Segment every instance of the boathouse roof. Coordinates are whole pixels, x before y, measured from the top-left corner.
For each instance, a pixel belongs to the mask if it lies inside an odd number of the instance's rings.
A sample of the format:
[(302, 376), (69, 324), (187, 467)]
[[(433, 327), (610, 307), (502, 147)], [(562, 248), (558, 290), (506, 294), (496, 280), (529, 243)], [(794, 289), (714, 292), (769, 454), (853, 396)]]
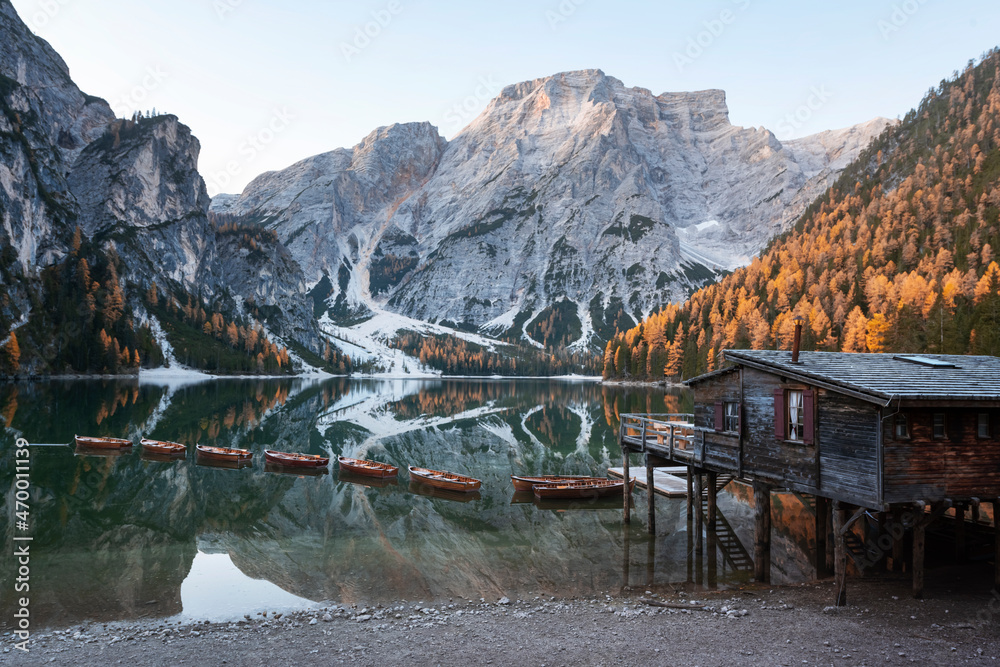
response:
[[(792, 363), (792, 353), (788, 351), (758, 350), (726, 350), (723, 357), (728, 361), (825, 387), (874, 402), (886, 404), (893, 400), (944, 401), (1000, 401), (1000, 358), (989, 356), (922, 354), (876, 354), (870, 353), (800, 352), (798, 363)], [(694, 384), (718, 374), (718, 372), (687, 380), (687, 384)]]

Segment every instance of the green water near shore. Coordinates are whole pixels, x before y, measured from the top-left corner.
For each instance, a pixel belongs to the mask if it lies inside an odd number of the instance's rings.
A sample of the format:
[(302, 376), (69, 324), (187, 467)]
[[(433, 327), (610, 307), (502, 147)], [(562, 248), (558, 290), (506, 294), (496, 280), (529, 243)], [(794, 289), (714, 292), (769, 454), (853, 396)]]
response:
[[(0, 489), (13, 488), (15, 437), (31, 441), (31, 598), (32, 618), (41, 625), (178, 616), (220, 620), (258, 611), (296, 608), (324, 601), (371, 604), (410, 600), (527, 598), (537, 595), (589, 596), (633, 586), (726, 585), (745, 581), (748, 575), (731, 567), (723, 551), (712, 557), (694, 555), (683, 500), (658, 499), (658, 536), (651, 540), (639, 519), (623, 527), (620, 502), (539, 504), (514, 497), (510, 474), (603, 474), (622, 459), (617, 443), (618, 415), (625, 412), (690, 412), (692, 398), (682, 390), (540, 380), (452, 380), (388, 381), (287, 379), (283, 380), (219, 380), (174, 387), (114, 380), (60, 381), (0, 385)], [(269, 472), (262, 461), (265, 448), (320, 454), (368, 457), (401, 466), (398, 481), (381, 487), (340, 477), (335, 466), (321, 476)], [(80, 454), (68, 445), (75, 434), (172, 440), (189, 446), (186, 458), (168, 462), (145, 459), (139, 446), (119, 456)], [(482, 480), (482, 491), (471, 497), (432, 496), (407, 483), (407, 464), (464, 473)], [(794, 525), (776, 544), (775, 580), (795, 580), (809, 575), (805, 539)], [(237, 470), (199, 466), (194, 455), (195, 443), (244, 447), (255, 453), (253, 466)], [(736, 488), (722, 496), (719, 507), (746, 544), (753, 527), (747, 494)], [(8, 546), (15, 535), (13, 493), (6, 492), (1, 522)], [(17, 568), (9, 555), (3, 559), (4, 582)], [(636, 493), (636, 517), (644, 516), (645, 493)], [(6, 620), (13, 600), (5, 589), (1, 610)]]

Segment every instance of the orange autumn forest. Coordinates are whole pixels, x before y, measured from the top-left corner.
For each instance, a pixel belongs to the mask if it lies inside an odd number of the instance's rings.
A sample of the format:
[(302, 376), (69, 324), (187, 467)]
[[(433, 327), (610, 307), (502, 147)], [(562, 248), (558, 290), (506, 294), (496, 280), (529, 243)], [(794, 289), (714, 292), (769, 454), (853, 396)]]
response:
[(616, 334), (604, 349), (603, 373), (606, 378), (658, 379), (663, 377), (688, 378), (718, 368), (721, 351), (730, 348), (789, 349), (796, 316), (804, 318), (803, 349), (854, 352), (914, 352), (1000, 355), (1000, 222), (1000, 52), (994, 50), (927, 93), (920, 106), (884, 132), (842, 174), (833, 187), (809, 207), (792, 230), (776, 239), (748, 266), (695, 293), (683, 305), (671, 305), (643, 320), (638, 326)]

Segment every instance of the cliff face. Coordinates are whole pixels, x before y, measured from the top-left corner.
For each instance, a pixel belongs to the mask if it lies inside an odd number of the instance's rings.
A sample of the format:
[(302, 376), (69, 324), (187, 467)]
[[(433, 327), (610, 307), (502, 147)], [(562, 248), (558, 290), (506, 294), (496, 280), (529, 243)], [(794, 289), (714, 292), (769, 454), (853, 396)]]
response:
[[(32, 295), (38, 298), (40, 272), (64, 259), (76, 229), (104, 250), (113, 249), (122, 263), (121, 281), (126, 301), (141, 313), (141, 294), (154, 280), (162, 288), (177, 288), (209, 298), (225, 297), (235, 313), (266, 307), (269, 330), (320, 350), (317, 331), (301, 271), (280, 242), (257, 244), (252, 254), (241, 250), (208, 220), (210, 200), (197, 167), (200, 143), (174, 115), (136, 121), (116, 120), (107, 102), (83, 94), (74, 84), (62, 59), (23, 24), (8, 1), (0, 0), (0, 141), (0, 281), (7, 297), (0, 304), (0, 341), (6, 338), (7, 329), (30, 319)], [(45, 362), (31, 357), (29, 371), (46, 372)]]
[(288, 169), (258, 177), (241, 195), (216, 197), (215, 210), (232, 212), (274, 229), (303, 267), (310, 285), (328, 277), (333, 287), (330, 303), (340, 300), (360, 310), (386, 309), (424, 320), (446, 320), (520, 336), (526, 324), (552, 312), (552, 306), (568, 299), (561, 325), (581, 333), (580, 343), (606, 329), (623, 312), (635, 318), (745, 262), (776, 233), (784, 231), (865, 144), (889, 122), (883, 120), (782, 145), (769, 130), (732, 127), (722, 90), (654, 95), (645, 89), (631, 88), (597, 70), (565, 73), (507, 87), (474, 122), (448, 144), (427, 124), (396, 125), (375, 131), (353, 150), (339, 150), (302, 161)]

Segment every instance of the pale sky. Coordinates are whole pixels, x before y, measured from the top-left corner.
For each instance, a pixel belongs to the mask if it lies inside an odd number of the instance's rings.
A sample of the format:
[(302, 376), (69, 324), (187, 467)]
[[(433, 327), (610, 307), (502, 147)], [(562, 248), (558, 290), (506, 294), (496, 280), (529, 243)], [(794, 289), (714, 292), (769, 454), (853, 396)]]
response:
[(429, 121), (451, 139), (506, 85), (570, 70), (594, 68), (655, 93), (719, 88), (725, 90), (733, 124), (766, 127), (783, 140), (881, 117), (898, 118), (914, 107), (929, 88), (1000, 42), (1000, 5), (986, 0), (841, 0), (837, 2), (740, 0), (638, 2), (626, 0), (510, 0), (495, 3), (419, 0), (142, 0), (12, 0), (23, 20), (65, 58), (75, 81), (85, 92), (107, 99), (120, 115), (151, 108), (178, 115), (202, 142), (200, 167), (211, 192), (239, 192), (256, 175), (338, 147), (351, 147), (377, 127), (397, 122)]

